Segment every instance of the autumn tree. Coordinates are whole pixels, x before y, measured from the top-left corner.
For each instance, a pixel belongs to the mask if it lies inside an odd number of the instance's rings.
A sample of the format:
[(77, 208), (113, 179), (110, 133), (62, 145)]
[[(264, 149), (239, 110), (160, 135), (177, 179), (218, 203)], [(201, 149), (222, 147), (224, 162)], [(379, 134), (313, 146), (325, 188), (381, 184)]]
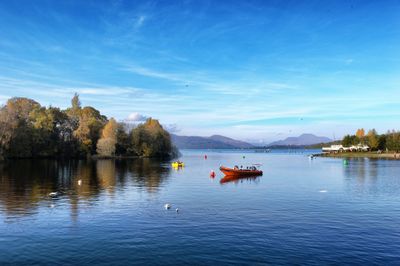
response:
[(360, 142), (362, 143), (364, 141), (365, 135), (365, 130), (362, 128), (358, 129), (357, 128), (356, 134), (355, 134), (359, 141)]
[(378, 139), (378, 135), (375, 129), (371, 129), (373, 130), (369, 130), (367, 136), (368, 143), (372, 151), (377, 149), (379, 144)]
[(0, 109), (0, 155), (2, 159), (6, 154), (6, 149), (7, 151), (10, 145), (10, 142), (13, 136), (13, 132), (18, 125), (18, 121), (11, 116), (7, 107), (5, 106)]
[(97, 110), (91, 106), (81, 107), (79, 95), (75, 94), (71, 102), (71, 107), (65, 110), (53, 107), (46, 108), (35, 101), (27, 98), (10, 98), (4, 106), (0, 107), (0, 158), (55, 157), (80, 157), (95, 154), (96, 150), (100, 155), (136, 155), (150, 157), (162, 157), (169, 156), (174, 152), (169, 133), (165, 131), (157, 120), (151, 119), (128, 133), (125, 124), (118, 124), (113, 118), (109, 120)]
[(9, 157), (32, 157), (33, 146), (35, 142), (34, 135), (34, 130), (30, 116), (30, 114), (34, 109), (40, 108), (40, 104), (33, 100), (26, 98), (20, 98), (16, 97), (8, 100), (5, 106), (1, 109), (1, 113), (0, 117), (2, 126), (0, 126), (2, 131), (0, 135), (2, 145), (2, 149), (3, 154)]
[(101, 115), (99, 111), (92, 107), (84, 107), (81, 111), (79, 117), (79, 126), (73, 133), (74, 137), (77, 139), (80, 144), (80, 149), (82, 153), (87, 155), (94, 154), (96, 150), (96, 146), (97, 142), (100, 137), (100, 133), (107, 120), (105, 116)]
[(117, 141), (117, 135), (118, 125), (114, 118), (111, 118), (108, 122), (104, 127), (102, 131), (102, 135), (100, 139), (98, 140), (97, 145), (97, 153), (102, 156), (110, 156), (115, 154), (116, 145)]

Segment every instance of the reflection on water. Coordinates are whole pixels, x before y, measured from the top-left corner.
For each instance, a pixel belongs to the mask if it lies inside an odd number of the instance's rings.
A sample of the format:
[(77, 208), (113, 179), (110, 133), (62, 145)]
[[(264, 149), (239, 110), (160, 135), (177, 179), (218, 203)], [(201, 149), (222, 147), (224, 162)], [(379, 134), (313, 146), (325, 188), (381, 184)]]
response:
[(393, 169), (398, 167), (398, 162), (393, 160), (384, 160), (361, 158), (354, 158), (356, 159), (351, 159), (347, 165), (343, 165), (344, 178), (346, 182), (347, 189), (352, 192), (361, 193), (370, 193), (374, 194), (379, 193), (396, 193), (400, 192), (400, 182), (398, 174)]
[(381, 160), (372, 160), (364, 158), (356, 158), (351, 160), (350, 160), (348, 164), (344, 164), (343, 167), (345, 179), (349, 181), (355, 179), (357, 183), (362, 184), (368, 182), (375, 182), (377, 178), (378, 174), (379, 163), (385, 162)]
[[(246, 153), (243, 159), (243, 151), (219, 152), (207, 151), (208, 159), (204, 160), (204, 151), (185, 151), (182, 158), (188, 166), (175, 172), (170, 163), (148, 160), (108, 160), (86, 161), (22, 160), (0, 164), (0, 265), (47, 265), (62, 264), (85, 265), (89, 263), (97, 265), (161, 264), (166, 265), (208, 264), (213, 265), (250, 264), (275, 265), (303, 263), (312, 265), (331, 264), (378, 264), (393, 265), (399, 262), (400, 234), (398, 223), (400, 208), (400, 161), (357, 159), (344, 163), (339, 159), (319, 158), (311, 161), (303, 154), (283, 153)], [(211, 169), (217, 169), (222, 164), (251, 164), (256, 162), (264, 165), (264, 177), (253, 177), (240, 179), (225, 177), (220, 180), (220, 172), (214, 179), (209, 176)], [(49, 193), (57, 191), (61, 195), (55, 198), (49, 197)], [(164, 210), (165, 203), (171, 204), (171, 210)]]
[(234, 183), (236, 184), (240, 182), (242, 183), (243, 181), (250, 182), (258, 183), (260, 179), (260, 176), (249, 176), (245, 177), (233, 176), (225, 176), (220, 180), (220, 184), (230, 183)]
[(12, 216), (25, 215), (34, 213), (40, 202), (50, 199), (49, 192), (58, 192), (60, 197), (68, 199), (70, 204), (72, 216), (76, 216), (79, 200), (89, 200), (97, 197), (102, 193), (114, 194), (117, 188), (122, 189), (127, 182), (133, 183), (139, 190), (144, 189), (150, 193), (157, 192), (158, 187), (165, 181), (169, 174), (169, 168), (163, 166), (161, 162), (148, 159), (137, 159), (135, 160), (97, 160), (93, 161), (73, 160), (66, 161), (48, 160), (20, 160), (4, 163), (0, 165), (0, 203), (3, 211), (7, 214)]

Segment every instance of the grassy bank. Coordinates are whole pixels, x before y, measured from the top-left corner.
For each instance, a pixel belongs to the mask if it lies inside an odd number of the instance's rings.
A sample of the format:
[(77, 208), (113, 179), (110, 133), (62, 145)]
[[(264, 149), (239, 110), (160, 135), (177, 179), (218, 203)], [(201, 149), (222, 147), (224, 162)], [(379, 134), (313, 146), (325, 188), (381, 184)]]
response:
[(366, 158), (385, 159), (395, 159), (400, 160), (400, 153), (387, 153), (367, 152), (343, 152), (341, 153), (330, 153), (318, 154), (317, 156), (321, 157), (340, 158)]

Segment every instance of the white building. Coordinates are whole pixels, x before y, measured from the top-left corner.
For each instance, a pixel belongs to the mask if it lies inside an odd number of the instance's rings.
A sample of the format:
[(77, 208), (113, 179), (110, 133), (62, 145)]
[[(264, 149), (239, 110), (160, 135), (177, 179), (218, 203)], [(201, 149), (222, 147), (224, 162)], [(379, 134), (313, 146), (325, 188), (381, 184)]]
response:
[(351, 151), (349, 152), (364, 151), (362, 152), (369, 151), (370, 149), (369, 145), (359, 144), (358, 145), (354, 145), (349, 147), (345, 147), (342, 145), (332, 145), (329, 147), (323, 147), (322, 150), (323, 152), (332, 153), (344, 152)]

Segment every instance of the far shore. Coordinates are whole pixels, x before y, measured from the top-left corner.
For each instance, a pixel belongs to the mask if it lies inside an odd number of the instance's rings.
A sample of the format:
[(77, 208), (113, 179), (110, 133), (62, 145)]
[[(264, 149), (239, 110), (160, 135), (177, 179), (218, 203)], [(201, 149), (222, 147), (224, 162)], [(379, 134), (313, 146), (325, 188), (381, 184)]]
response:
[(330, 153), (326, 153), (316, 154), (315, 156), (321, 157), (338, 158), (362, 158), (381, 159), (391, 159), (400, 160), (400, 153), (388, 152), (390, 153), (379, 153), (375, 151), (371, 152), (350, 152)]

